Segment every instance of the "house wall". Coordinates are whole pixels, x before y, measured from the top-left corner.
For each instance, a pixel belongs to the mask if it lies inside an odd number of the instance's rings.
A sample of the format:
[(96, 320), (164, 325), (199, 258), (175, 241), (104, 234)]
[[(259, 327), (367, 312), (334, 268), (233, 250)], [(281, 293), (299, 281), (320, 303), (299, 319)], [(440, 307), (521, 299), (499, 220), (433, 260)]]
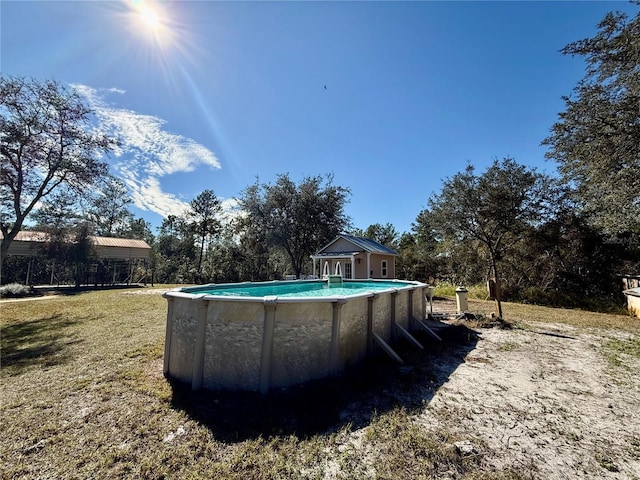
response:
[[(367, 265), (366, 253), (362, 252), (356, 256), (355, 267), (355, 272), (354, 279), (364, 279), (368, 278)], [(358, 263), (358, 259), (360, 259), (360, 263)]]
[[(370, 263), (371, 274), (371, 278), (380, 279), (395, 279), (395, 258), (393, 255), (375, 254), (371, 254)], [(387, 260), (387, 274), (384, 278), (382, 275), (382, 260)]]
[[(396, 279), (395, 262), (395, 255), (380, 253), (369, 253), (345, 238), (339, 237), (333, 243), (322, 250), (322, 254), (327, 254), (354, 255), (354, 262), (352, 268), (352, 279), (365, 279), (369, 278), (380, 279)], [(329, 258), (320, 259), (319, 274), (322, 275), (324, 265), (325, 261), (329, 263), (330, 271), (333, 275), (337, 261), (341, 263), (343, 267), (342, 271), (345, 272), (344, 265), (351, 262), (350, 257), (344, 258)], [(387, 260), (387, 275), (383, 277), (381, 265), (382, 260)]]
[[(375, 254), (371, 254), (370, 259), (370, 269), (371, 275), (367, 270), (367, 255), (365, 251), (363, 253), (356, 255), (351, 278), (356, 279), (365, 279), (369, 278), (378, 279), (396, 279), (395, 268), (395, 258), (393, 255)], [(332, 275), (334, 272), (336, 263), (340, 262), (342, 267), (342, 272), (345, 272), (344, 265), (351, 262), (349, 258), (324, 258), (320, 261), (319, 274), (322, 275), (325, 261), (329, 263), (329, 270)], [(387, 277), (382, 276), (382, 260), (387, 260)], [(362, 261), (358, 264), (358, 258)]]

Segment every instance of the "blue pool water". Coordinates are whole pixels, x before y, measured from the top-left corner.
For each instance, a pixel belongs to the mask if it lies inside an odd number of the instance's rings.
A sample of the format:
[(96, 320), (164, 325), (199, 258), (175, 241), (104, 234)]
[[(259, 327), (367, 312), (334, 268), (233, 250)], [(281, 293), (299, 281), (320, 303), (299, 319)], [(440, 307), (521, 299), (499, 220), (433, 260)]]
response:
[(287, 297), (319, 297), (346, 296), (360, 293), (380, 291), (394, 288), (398, 289), (403, 287), (415, 285), (411, 282), (391, 281), (360, 281), (344, 282), (341, 286), (333, 285), (329, 287), (325, 281), (314, 281), (312, 282), (280, 282), (237, 284), (213, 285), (185, 288), (181, 291), (193, 294), (207, 294), (217, 296), (264, 297), (268, 296)]

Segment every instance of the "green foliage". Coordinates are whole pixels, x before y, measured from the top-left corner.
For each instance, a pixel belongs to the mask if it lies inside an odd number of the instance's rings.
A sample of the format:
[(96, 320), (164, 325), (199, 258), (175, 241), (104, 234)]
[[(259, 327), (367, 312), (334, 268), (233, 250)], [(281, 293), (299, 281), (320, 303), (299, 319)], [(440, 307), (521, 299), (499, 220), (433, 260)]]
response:
[(510, 250), (519, 248), (531, 227), (545, 220), (552, 212), (550, 202), (559, 195), (550, 178), (515, 162), (512, 158), (506, 158), (501, 161), (496, 160), (483, 174), (477, 175), (473, 166), (469, 165), (465, 170), (444, 181), (442, 191), (428, 201), (430, 209), (418, 216), (416, 229), (430, 229), (434, 238), (438, 240), (442, 255), (452, 258), (458, 246), (471, 247), (486, 258), (487, 274), (500, 279), (499, 266), (505, 254)]
[[(481, 175), (476, 175), (472, 166), (445, 181), (442, 192), (430, 200), (430, 209), (421, 212), (412, 228), (414, 232), (401, 250), (400, 262), (416, 261), (427, 256), (432, 259), (430, 272), (417, 279), (432, 278), (453, 285), (483, 285), (490, 276), (500, 278), (503, 284), (502, 299), (532, 303), (616, 311), (623, 302), (617, 273), (637, 270), (640, 266), (640, 245), (635, 245), (633, 235), (609, 237), (591, 225), (576, 210), (564, 186), (558, 185), (554, 179), (518, 165), (511, 158), (496, 162)], [(414, 275), (419, 272), (406, 269), (408, 273)], [(451, 288), (448, 296), (455, 294)]]
[[(344, 212), (344, 207), (351, 190), (347, 188), (334, 185), (332, 176), (305, 177), (298, 185), (285, 174), (280, 174), (274, 184), (262, 184), (258, 182), (246, 188), (239, 199), (239, 203), (246, 215), (238, 221), (239, 232), (245, 237), (246, 248), (255, 247), (255, 257), (263, 264), (256, 268), (269, 276), (269, 267), (264, 264), (269, 257), (270, 249), (280, 249), (288, 258), (291, 269), (298, 277), (309, 263), (309, 256), (340, 233), (349, 227), (349, 219)], [(264, 250), (264, 242), (268, 248)]]
[(92, 199), (90, 208), (87, 213), (87, 217), (92, 224), (94, 233), (99, 236), (118, 237), (126, 236), (130, 229), (129, 227), (133, 220), (133, 216), (127, 208), (132, 202), (125, 184), (119, 179), (110, 175), (101, 183), (100, 187)]
[(67, 189), (60, 188), (49, 196), (44, 198), (40, 203), (40, 207), (34, 211), (30, 217), (35, 223), (34, 230), (46, 232), (50, 234), (55, 235), (70, 229), (81, 221), (80, 209), (77, 196), (72, 192)]
[(194, 272), (193, 261), (196, 257), (196, 249), (193, 236), (189, 234), (188, 226), (185, 219), (174, 215), (169, 215), (162, 223), (154, 247), (153, 269), (155, 281), (165, 283), (184, 283), (191, 282)]
[(219, 233), (221, 225), (219, 217), (222, 211), (221, 202), (212, 190), (207, 189), (200, 193), (195, 199), (190, 202), (190, 209), (187, 213), (187, 219), (186, 224), (188, 229), (193, 232), (200, 246), (196, 269), (199, 277), (201, 273), (203, 256), (207, 245), (207, 240)]
[(613, 234), (628, 232), (640, 233), (640, 140), (640, 12), (630, 19), (627, 14), (611, 12), (601, 21), (594, 37), (571, 43), (562, 50), (564, 54), (584, 57), (587, 65), (586, 75), (574, 89), (573, 95), (564, 97), (566, 109), (559, 114), (559, 121), (553, 125), (550, 136), (542, 143), (551, 147), (546, 157), (556, 160), (565, 181), (575, 187), (574, 195), (583, 211), (592, 224), (606, 233)]
[[(434, 296), (441, 297), (455, 297), (456, 293), (455, 292), (460, 285), (453, 284), (448, 282), (437, 282), (435, 285)], [(470, 298), (482, 300), (486, 299), (488, 295), (487, 284), (474, 284), (472, 285), (464, 285), (468, 292), (466, 297)]]
[(394, 226), (390, 222), (384, 225), (377, 223), (371, 225), (364, 230), (360, 229), (353, 229), (347, 232), (348, 234), (359, 237), (371, 239), (383, 245), (393, 249), (397, 249), (400, 235)]

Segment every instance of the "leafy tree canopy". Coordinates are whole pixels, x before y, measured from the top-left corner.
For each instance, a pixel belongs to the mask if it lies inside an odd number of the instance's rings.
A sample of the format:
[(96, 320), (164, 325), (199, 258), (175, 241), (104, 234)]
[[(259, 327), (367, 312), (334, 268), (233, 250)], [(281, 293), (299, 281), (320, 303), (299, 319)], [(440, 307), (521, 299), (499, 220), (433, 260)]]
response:
[(551, 148), (546, 156), (557, 161), (561, 175), (574, 186), (579, 204), (594, 226), (609, 234), (640, 233), (640, 135), (640, 11), (632, 20), (624, 13), (607, 13), (598, 26), (598, 32), (594, 37), (570, 43), (561, 52), (565, 54), (583, 56), (587, 65), (586, 75), (574, 89), (573, 95), (563, 97), (567, 109), (559, 115), (559, 121), (553, 125), (550, 136), (542, 142)]
[(364, 230), (356, 229), (351, 230), (351, 235), (370, 239), (375, 241), (390, 248), (397, 249), (400, 235), (396, 228), (390, 223), (384, 225), (377, 223), (371, 225)]
[(349, 219), (343, 211), (350, 192), (348, 188), (334, 185), (332, 176), (306, 177), (298, 184), (291, 180), (288, 174), (280, 174), (274, 184), (261, 184), (257, 181), (245, 190), (239, 200), (240, 205), (246, 214), (242, 226), (252, 238), (263, 238), (268, 244), (282, 249), (286, 254), (296, 275), (300, 274), (310, 255), (337, 235), (349, 227)]
[(413, 229), (424, 237), (434, 236), (440, 243), (455, 245), (478, 241), (487, 254), (488, 265), (492, 275), (499, 279), (498, 266), (505, 249), (510, 247), (521, 241), (532, 226), (540, 223), (553, 212), (553, 206), (557, 201), (558, 191), (550, 178), (524, 166), (520, 165), (510, 158), (506, 158), (501, 161), (496, 160), (483, 174), (477, 175), (473, 166), (469, 165), (465, 170), (444, 181), (441, 193), (429, 200), (430, 211), (419, 214)]
[(5, 258), (10, 244), (22, 227), (26, 218), (42, 199), (63, 188), (79, 196), (91, 191), (90, 187), (107, 174), (107, 165), (101, 159), (116, 143), (90, 126), (91, 112), (78, 93), (52, 80), (41, 82), (36, 80), (0, 75), (0, 230), (3, 235), (0, 251), (0, 255)]
[(127, 208), (132, 202), (125, 184), (119, 179), (113, 176), (109, 176), (101, 183), (100, 188), (91, 200), (91, 205), (86, 215), (93, 225), (95, 234), (102, 236), (125, 236), (129, 234), (130, 226), (133, 220), (133, 216)]
[(200, 245), (200, 249), (197, 266), (197, 272), (200, 273), (202, 265), (202, 261), (207, 238), (217, 233), (221, 227), (219, 216), (223, 210), (220, 201), (212, 190), (207, 189), (200, 193), (195, 199), (190, 202), (190, 208), (187, 214), (188, 219), (187, 223), (198, 239)]

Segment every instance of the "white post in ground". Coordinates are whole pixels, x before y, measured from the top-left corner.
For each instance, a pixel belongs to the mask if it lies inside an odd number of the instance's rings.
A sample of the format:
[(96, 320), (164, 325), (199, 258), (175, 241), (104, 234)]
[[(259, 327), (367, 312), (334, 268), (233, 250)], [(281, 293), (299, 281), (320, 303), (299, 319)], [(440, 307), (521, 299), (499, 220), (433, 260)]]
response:
[(456, 288), (455, 294), (456, 292), (457, 309), (457, 313), (460, 314), (468, 311), (468, 303), (467, 298), (468, 290), (464, 286), (460, 286)]

